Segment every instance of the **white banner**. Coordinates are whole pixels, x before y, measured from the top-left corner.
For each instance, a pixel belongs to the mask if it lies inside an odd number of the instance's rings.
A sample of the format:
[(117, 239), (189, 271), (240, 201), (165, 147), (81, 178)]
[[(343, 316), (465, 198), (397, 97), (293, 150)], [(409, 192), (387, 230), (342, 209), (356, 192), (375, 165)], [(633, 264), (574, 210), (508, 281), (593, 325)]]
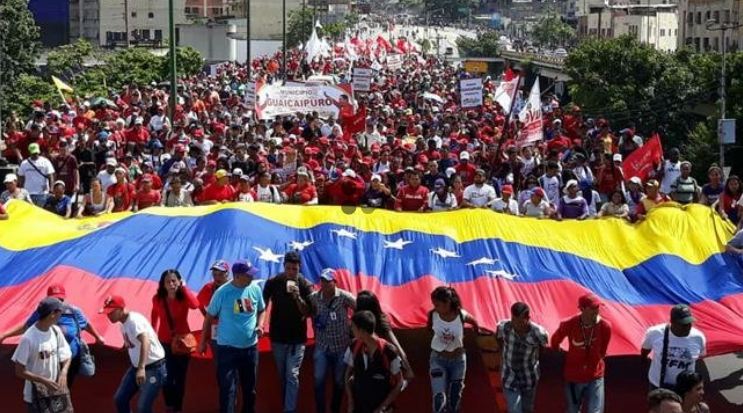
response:
[(480, 106), (483, 104), (483, 95), (482, 78), (475, 78), (473, 79), (464, 79), (460, 81), (460, 92), (461, 108), (470, 108)]
[(270, 119), (280, 115), (286, 115), (300, 113), (310, 113), (317, 111), (322, 118), (332, 116), (337, 119), (342, 109), (350, 109), (352, 114), (355, 104), (352, 93), (351, 85), (343, 84), (334, 86), (326, 85), (283, 86), (277, 83), (270, 85), (261, 85), (257, 91), (256, 114), (259, 119)]
[(362, 92), (366, 92), (370, 91), (373, 75), (373, 70), (366, 68), (354, 68), (353, 70), (352, 83), (354, 91)]
[(518, 87), (520, 79), (520, 76), (518, 76), (509, 81), (502, 81), (498, 86), (495, 92), (494, 97), (495, 101), (498, 102), (503, 109), (506, 114), (509, 114), (511, 109), (512, 103)]
[(214, 64), (210, 65), (210, 76), (216, 77), (218, 73), (219, 64)]
[(255, 82), (249, 82), (245, 84), (244, 100), (245, 104), (253, 108), (254, 108), (256, 100), (256, 86)]
[(525, 105), (519, 114), (519, 121), (523, 124), (517, 143), (518, 146), (524, 146), (534, 142), (543, 140), (543, 119), (541, 107), (541, 101), (539, 81), (535, 80), (528, 99)]
[(403, 60), (403, 56), (399, 54), (389, 54), (391, 55), (387, 55), (387, 65), (389, 69), (393, 70), (397, 70), (402, 68)]

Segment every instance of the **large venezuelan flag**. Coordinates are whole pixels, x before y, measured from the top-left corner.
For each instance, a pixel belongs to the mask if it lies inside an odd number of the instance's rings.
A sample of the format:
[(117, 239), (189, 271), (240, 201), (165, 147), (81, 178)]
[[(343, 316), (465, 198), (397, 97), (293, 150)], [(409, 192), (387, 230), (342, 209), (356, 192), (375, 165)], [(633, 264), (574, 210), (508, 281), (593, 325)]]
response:
[[(303, 273), (315, 283), (322, 268), (331, 267), (341, 271), (340, 286), (355, 292), (367, 288), (377, 293), (397, 328), (424, 326), (432, 288), (446, 283), (455, 287), (463, 297), (466, 308), (491, 330), (499, 320), (508, 319), (510, 304), (519, 299), (532, 305), (533, 319), (554, 332), (560, 320), (576, 313), (577, 297), (591, 290), (608, 303), (602, 314), (615, 326), (610, 354), (637, 354), (646, 327), (668, 320), (670, 307), (677, 303), (691, 303), (701, 330), (708, 336), (711, 355), (743, 349), (743, 267), (740, 260), (722, 251), (734, 228), (703, 206), (656, 208), (644, 223), (635, 226), (617, 219), (562, 222), (512, 217), (483, 211), (413, 214), (355, 208), (278, 206), (267, 204), (232, 204), (184, 209), (153, 208), (136, 214), (117, 214), (91, 219), (66, 221), (23, 202), (9, 203), (11, 219), (0, 224), (0, 331), (23, 321), (53, 281), (65, 284), (70, 301), (83, 308), (114, 345), (121, 337), (97, 311), (104, 296), (113, 293), (124, 295), (133, 308), (148, 315), (152, 297), (162, 270), (175, 267), (186, 277), (188, 285), (195, 291), (210, 280), (209, 267), (215, 259), (250, 259), (259, 266), (263, 280), (281, 271), (283, 253), (298, 248), (303, 256)], [(193, 311), (192, 326), (200, 326), (200, 315)]]

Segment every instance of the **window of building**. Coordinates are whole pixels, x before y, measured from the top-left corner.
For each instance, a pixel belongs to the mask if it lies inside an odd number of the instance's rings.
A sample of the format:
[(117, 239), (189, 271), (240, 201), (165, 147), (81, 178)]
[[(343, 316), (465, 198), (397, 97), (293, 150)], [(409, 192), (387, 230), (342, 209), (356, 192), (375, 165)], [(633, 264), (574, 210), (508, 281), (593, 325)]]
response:
[(140, 32), (142, 32), (141, 34), (143, 39), (148, 40), (150, 39), (150, 31), (149, 29), (145, 29)]
[(714, 11), (712, 15), (712, 18), (714, 21), (719, 23), (720, 12), (718, 11)]
[(162, 40), (162, 30), (155, 30), (154, 33), (154, 39), (157, 40)]
[(686, 14), (686, 21), (689, 26), (692, 26), (694, 23), (694, 13), (692, 12), (685, 12)]
[(711, 19), (711, 11), (707, 10), (709, 11), (706, 11), (705, 16), (705, 23)]
[(699, 37), (695, 37), (694, 40), (694, 47), (697, 52), (701, 51), (700, 44), (700, 39)]
[(663, 37), (665, 36), (665, 29), (660, 29), (660, 36)]
[(191, 8), (189, 7), (185, 7), (184, 11), (186, 14), (190, 14), (191, 12)]
[(723, 13), (723, 23), (727, 24), (730, 23), (730, 10), (725, 10)]
[(710, 38), (707, 37), (703, 38), (703, 51), (709, 51), (710, 49), (710, 44), (709, 39)]
[(701, 24), (702, 15), (701, 12), (697, 12), (696, 15), (696, 24)]
[(192, 9), (192, 13), (197, 15), (200, 14), (200, 8), (196, 7), (195, 7), (193, 8)]
[(131, 13), (131, 17), (134, 18), (138, 17), (137, 16), (137, 12), (136, 11), (132, 11)]
[(713, 42), (713, 46), (712, 47), (714, 51), (719, 51), (719, 45), (720, 47), (719, 38), (717, 37), (715, 37)]
[(154, 17), (154, 13), (153, 12), (149, 12), (148, 14), (148, 18), (151, 19), (155, 18)]

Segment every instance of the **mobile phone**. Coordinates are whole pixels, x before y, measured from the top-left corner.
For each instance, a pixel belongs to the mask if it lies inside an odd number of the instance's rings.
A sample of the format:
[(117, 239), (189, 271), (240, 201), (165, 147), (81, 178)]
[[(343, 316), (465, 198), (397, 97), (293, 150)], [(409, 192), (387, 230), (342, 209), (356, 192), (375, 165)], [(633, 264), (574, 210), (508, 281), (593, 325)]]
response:
[(292, 280), (288, 280), (286, 284), (286, 288), (288, 293), (292, 292), (292, 290), (296, 288), (297, 284), (296, 281)]

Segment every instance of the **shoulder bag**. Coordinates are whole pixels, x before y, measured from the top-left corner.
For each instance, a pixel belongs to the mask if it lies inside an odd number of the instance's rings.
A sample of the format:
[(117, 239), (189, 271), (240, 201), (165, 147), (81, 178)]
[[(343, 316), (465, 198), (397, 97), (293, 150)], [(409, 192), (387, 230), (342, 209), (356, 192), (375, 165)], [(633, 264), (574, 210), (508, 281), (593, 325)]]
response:
[(668, 358), (669, 336), (670, 332), (670, 328), (667, 324), (664, 330), (663, 344), (661, 357), (661, 361), (659, 383), (659, 387), (668, 389), (674, 386), (668, 386), (665, 382), (667, 366)]
[(85, 377), (91, 377), (95, 375), (96, 366), (95, 365), (95, 358), (92, 354), (88, 345), (81, 337), (81, 329), (73, 308), (73, 317), (77, 330), (77, 337), (79, 345), (79, 353), (80, 361), (79, 374)]
[[(74, 413), (74, 409), (72, 405), (69, 389), (66, 387), (55, 390), (49, 388), (45, 385), (37, 382), (32, 382), (32, 406), (35, 412), (42, 413)], [(56, 326), (51, 327), (57, 343), (57, 360), (59, 363), (59, 336), (56, 330)]]
[(186, 334), (176, 334), (175, 329), (174, 321), (172, 317), (166, 297), (162, 300), (162, 304), (165, 310), (167, 320), (171, 333), (171, 350), (174, 355), (189, 355), (195, 351), (198, 344), (194, 335), (190, 332)]

